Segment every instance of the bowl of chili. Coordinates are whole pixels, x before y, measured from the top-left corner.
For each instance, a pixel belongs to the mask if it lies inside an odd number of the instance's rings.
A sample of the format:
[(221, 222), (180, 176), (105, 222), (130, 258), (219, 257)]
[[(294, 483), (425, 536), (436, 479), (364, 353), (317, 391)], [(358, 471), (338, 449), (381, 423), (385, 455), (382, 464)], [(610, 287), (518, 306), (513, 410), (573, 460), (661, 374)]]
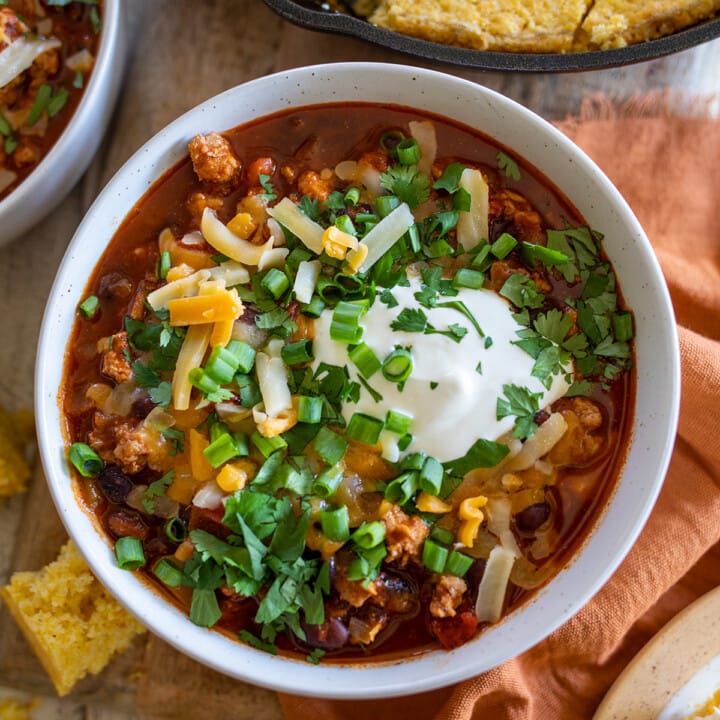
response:
[(59, 203), (84, 172), (99, 146), (119, 90), (124, 66), (123, 14), (118, 0), (97, 0), (80, 3), (62, 0), (35, 3), (24, 0), (12, 0), (0, 6), (0, 24), (3, 39), (0, 47), (0, 245), (15, 239), (38, 222)]
[(128, 161), (97, 199), (67, 250), (49, 298), (37, 356), (36, 407), (42, 459), (60, 516), (98, 577), (144, 624), (183, 652), (228, 675), (283, 691), (339, 698), (383, 697), (430, 690), (488, 670), (541, 641), (594, 595), (628, 552), (653, 507), (669, 461), (679, 406), (679, 360), (672, 306), (651, 246), (624, 199), (592, 161), (556, 129), (523, 107), (478, 85), (434, 71), (372, 62), (306, 67), (258, 79), (213, 98), (170, 124)]

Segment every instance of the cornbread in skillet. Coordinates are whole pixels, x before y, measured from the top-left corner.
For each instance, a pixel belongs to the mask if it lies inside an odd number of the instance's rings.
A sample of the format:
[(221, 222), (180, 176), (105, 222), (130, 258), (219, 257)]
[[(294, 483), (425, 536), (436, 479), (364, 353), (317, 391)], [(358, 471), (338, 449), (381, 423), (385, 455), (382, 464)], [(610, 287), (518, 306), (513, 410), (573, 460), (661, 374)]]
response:
[(52, 680), (59, 696), (67, 694), (78, 680), (88, 673), (99, 673), (114, 654), (127, 648), (133, 638), (145, 629), (112, 598), (93, 575), (73, 543), (69, 541), (62, 549), (57, 559), (38, 572), (18, 572), (12, 576), (9, 585), (0, 588), (0, 595)]
[(563, 52), (572, 50), (574, 36), (590, 4), (588, 0), (383, 0), (369, 19), (374, 24), (397, 32), (438, 42), (480, 50), (495, 50), (515, 52)]
[(582, 24), (574, 50), (594, 50), (621, 47), (671, 34), (704, 19), (710, 18), (720, 10), (720, 0), (645, 0), (641, 2), (634, 0), (596, 0)]

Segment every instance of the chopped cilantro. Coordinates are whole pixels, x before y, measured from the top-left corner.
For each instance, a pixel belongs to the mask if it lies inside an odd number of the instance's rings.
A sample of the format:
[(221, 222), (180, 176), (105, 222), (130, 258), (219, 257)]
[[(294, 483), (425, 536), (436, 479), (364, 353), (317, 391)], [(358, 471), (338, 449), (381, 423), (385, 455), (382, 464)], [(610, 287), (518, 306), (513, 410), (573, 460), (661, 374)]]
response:
[(454, 460), (443, 463), (445, 470), (451, 475), (462, 477), (472, 470), (479, 467), (488, 468), (494, 467), (508, 454), (509, 450), (506, 444), (496, 442), (483, 439), (478, 439), (471, 447), (465, 455)]
[(156, 386), (150, 386), (150, 390), (149, 392), (151, 400), (157, 405), (165, 409), (169, 407), (172, 397), (172, 384), (167, 381), (162, 381)]
[(462, 172), (467, 168), (464, 164), (457, 162), (448, 164), (439, 179), (433, 184), (433, 188), (439, 190), (444, 190), (449, 193), (453, 193), (457, 191), (459, 187), (459, 183)]
[(155, 512), (155, 498), (163, 496), (172, 481), (175, 473), (171, 470), (161, 477), (148, 485), (147, 489), (143, 492), (142, 503), (145, 510), (151, 515)]
[(383, 289), (378, 296), (381, 302), (387, 305), (388, 308), (392, 308), (397, 306), (398, 302), (392, 294), (391, 290), (387, 289)]
[(315, 648), (311, 653), (306, 656), (307, 662), (317, 665), (322, 657), (327, 653), (320, 648)]
[(520, 180), (521, 176), (519, 168), (515, 160), (514, 160), (502, 151), (497, 153), (496, 158), (498, 168), (504, 172), (506, 176), (516, 181)]
[(534, 322), (534, 326), (538, 333), (558, 345), (561, 345), (572, 325), (572, 319), (567, 315), (558, 309), (554, 308), (546, 313), (538, 315)]
[(508, 416), (516, 416), (516, 421), (513, 434), (520, 439), (524, 439), (533, 435), (538, 428), (533, 418), (539, 409), (539, 400), (543, 393), (534, 393), (524, 387), (511, 384), (507, 384), (502, 386), (505, 397), (497, 398), (496, 416), (498, 420)]
[(428, 326), (428, 321), (427, 316), (424, 311), (418, 308), (404, 308), (397, 317), (391, 324), (391, 329), (396, 331), (413, 332), (424, 332)]
[(500, 291), (500, 295), (506, 298), (519, 308), (529, 308), (533, 309), (541, 307), (544, 302), (544, 297), (540, 292), (538, 287), (534, 281), (522, 273), (514, 273), (508, 277)]
[(260, 184), (265, 192), (257, 195), (268, 203), (278, 198), (274, 187), (270, 181), (270, 176), (265, 174), (259, 174), (258, 177)]
[(393, 165), (384, 173), (380, 177), (380, 183), (383, 187), (408, 205), (412, 209), (429, 199), (430, 189), (430, 181), (426, 174), (418, 172), (414, 166)]
[(241, 630), (238, 636), (240, 640), (257, 649), (268, 653), (272, 655), (277, 655), (278, 650), (275, 644), (265, 642), (248, 631), (246, 630)]

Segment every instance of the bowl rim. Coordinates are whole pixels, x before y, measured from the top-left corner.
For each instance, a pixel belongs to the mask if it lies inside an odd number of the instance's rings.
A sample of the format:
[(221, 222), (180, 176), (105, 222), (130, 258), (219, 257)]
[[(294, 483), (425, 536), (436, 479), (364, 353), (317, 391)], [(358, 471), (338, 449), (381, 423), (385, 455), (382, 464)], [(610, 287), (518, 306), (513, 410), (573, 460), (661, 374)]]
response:
[[(120, 42), (119, 33), (121, 26), (121, 0), (104, 0), (99, 46), (89, 81), (75, 110), (62, 132), (54, 144), (28, 176), (9, 194), (0, 201), (0, 221), (5, 213), (9, 213), (18, 205), (33, 206), (32, 200), (38, 186), (42, 184), (47, 177), (59, 173), (66, 159), (68, 147), (73, 141), (75, 133), (90, 121), (98, 103), (102, 101), (106, 89), (103, 85), (109, 81), (108, 76)], [(37, 223), (53, 209), (49, 204), (36, 218)], [(0, 246), (13, 240), (17, 233), (6, 240), (0, 237)], [(73, 188), (68, 186), (67, 193)]]
[[(679, 348), (672, 304), (657, 261), (643, 230), (622, 196), (589, 157), (553, 126), (518, 103), (482, 86), (438, 71), (386, 63), (352, 62), (325, 64), (292, 69), (246, 82), (222, 93), (189, 110), (144, 144), (112, 178), (87, 212), (66, 252), (49, 295), (38, 342), (35, 384), (35, 406), (41, 457), (51, 494), (65, 526), (97, 577), (128, 610), (159, 636), (185, 654), (225, 674), (272, 689), (302, 695), (342, 699), (380, 698), (421, 692), (449, 685), (490, 669), (534, 646), (576, 613), (597, 592), (619, 566), (642, 529), (654, 505), (669, 463), (679, 414)], [(56, 323), (71, 322), (88, 277), (73, 282), (73, 266), (76, 255), (92, 259), (92, 270), (122, 220), (141, 196), (121, 200), (122, 209), (117, 217), (108, 211), (116, 196), (129, 189), (130, 177), (151, 159), (145, 191), (185, 153), (183, 125), (189, 123), (199, 133), (214, 111), (232, 104), (237, 93), (251, 95), (259, 88), (276, 84), (290, 93), (307, 81), (326, 82), (325, 93), (343, 78), (357, 82), (379, 72), (398, 82), (423, 79), (423, 86), (413, 106), (443, 115), (423, 105), (420, 97), (431, 87), (449, 86), (459, 96), (464, 93), (487, 104), (493, 113), (510, 112), (524, 124), (530, 122), (546, 141), (569, 152), (571, 167), (609, 199), (641, 252), (656, 298), (660, 326), (667, 334), (662, 338), (667, 377), (664, 391), (667, 404), (653, 421), (661, 424), (661, 447), (652, 455), (654, 476), (638, 490), (643, 500), (619, 536), (613, 536), (612, 560), (588, 578), (582, 596), (564, 597), (565, 579), (577, 577), (578, 561), (595, 545), (606, 517), (612, 512), (624, 472), (614, 493), (570, 563), (530, 601), (465, 646), (453, 651), (439, 651), (397, 661), (314, 666), (297, 659), (270, 656), (240, 643), (229, 641), (219, 633), (196, 627), (177, 608), (130, 573), (116, 568), (111, 549), (75, 496), (69, 480), (58, 400), (59, 386), (53, 382), (57, 369), (47, 370), (44, 359), (57, 360), (58, 351), (64, 353), (68, 336), (57, 332)], [(507, 652), (484, 646), (485, 654), (478, 658), (476, 646), (482, 637), (502, 640), (510, 636), (506, 626), (526, 624), (526, 634)], [(551, 588), (557, 605), (551, 620), (541, 627), (514, 618), (532, 618)], [(282, 95), (273, 95), (274, 110), (256, 115), (262, 117), (284, 109), (327, 102), (316, 98), (293, 102)], [(95, 222), (107, 228), (109, 216), (111, 226), (102, 242), (91, 230)], [(100, 542), (81, 540), (94, 532)], [(556, 183), (575, 205), (570, 192)], [(91, 253), (83, 243), (92, 238)], [(458, 111), (454, 109), (444, 116), (453, 118)], [(339, 97), (328, 102), (352, 101)], [(527, 154), (510, 145), (521, 157)], [(239, 126), (253, 118), (234, 123)]]

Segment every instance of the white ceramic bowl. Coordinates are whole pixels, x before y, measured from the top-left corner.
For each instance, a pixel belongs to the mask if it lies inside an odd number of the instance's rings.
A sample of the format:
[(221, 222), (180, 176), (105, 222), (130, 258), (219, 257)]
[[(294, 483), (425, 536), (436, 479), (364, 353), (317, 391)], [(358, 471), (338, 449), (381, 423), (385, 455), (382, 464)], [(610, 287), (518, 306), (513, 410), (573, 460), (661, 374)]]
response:
[(121, 83), (125, 59), (124, 15), (120, 0), (105, 0), (102, 18), (102, 30), (97, 56), (91, 76), (80, 102), (64, 131), (50, 150), (28, 177), (21, 182), (16, 189), (0, 201), (0, 246), (17, 238), (36, 224), (55, 208), (73, 187), (89, 165), (102, 139), (113, 109)]
[[(53, 497), (64, 522), (98, 577), (148, 628), (185, 653), (222, 672), (254, 683), (294, 693), (343, 698), (365, 698), (408, 694), (446, 685), (488, 670), (536, 644), (580, 609), (610, 577), (634, 542), (650, 512), (663, 481), (675, 435), (679, 401), (679, 354), (672, 308), (659, 266), (643, 231), (622, 197), (590, 159), (553, 127), (518, 104), (471, 82), (431, 71), (394, 65), (355, 63), (302, 68), (262, 78), (230, 90), (191, 110), (154, 137), (125, 164), (97, 199), (78, 230), (63, 261), (49, 299), (41, 334), (36, 373), (36, 410), (42, 457)], [(231, 641), (219, 633), (196, 627), (179, 611), (127, 572), (117, 569), (111, 549), (76, 500), (65, 459), (58, 398), (63, 366), (56, 359), (62, 356), (86, 282), (105, 247), (129, 210), (158, 177), (185, 155), (187, 140), (200, 131), (223, 130), (291, 106), (344, 101), (367, 101), (416, 107), (474, 126), (527, 159), (565, 193), (592, 226), (605, 232), (607, 252), (613, 262), (628, 304), (635, 312), (638, 384), (632, 446), (616, 490), (588, 538), (570, 565), (525, 605), (469, 643), (451, 652), (439, 651), (399, 662), (359, 665), (313, 665), (297, 660), (275, 657)]]

